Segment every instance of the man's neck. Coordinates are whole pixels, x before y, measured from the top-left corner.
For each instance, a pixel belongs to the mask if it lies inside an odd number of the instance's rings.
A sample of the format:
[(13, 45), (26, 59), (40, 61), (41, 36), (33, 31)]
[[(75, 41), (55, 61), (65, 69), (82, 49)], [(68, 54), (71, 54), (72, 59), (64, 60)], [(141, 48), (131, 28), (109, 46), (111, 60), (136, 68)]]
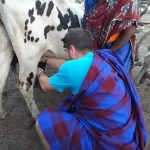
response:
[(90, 50), (86, 50), (82, 52), (79, 52), (77, 58), (80, 58), (85, 56), (88, 52), (93, 52)]

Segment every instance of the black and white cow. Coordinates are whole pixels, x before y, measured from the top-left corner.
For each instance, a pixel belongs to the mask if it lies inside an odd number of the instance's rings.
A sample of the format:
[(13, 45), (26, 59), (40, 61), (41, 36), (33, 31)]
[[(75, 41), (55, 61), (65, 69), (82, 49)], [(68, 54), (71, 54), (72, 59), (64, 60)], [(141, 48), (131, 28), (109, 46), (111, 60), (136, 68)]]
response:
[[(50, 52), (47, 54), (51, 57), (58, 57), (67, 59), (66, 51), (64, 50), (62, 41), (61, 40), (64, 36), (69, 28), (73, 28), (81, 26), (81, 20), (84, 12), (83, 8), (83, 4), (77, 4), (68, 0), (0, 0), (0, 16), (5, 28), (0, 24), (0, 33), (7, 36), (3, 36), (3, 40), (0, 40), (0, 42), (4, 42), (4, 47), (0, 48), (0, 53), (3, 49), (3, 55), (0, 54), (0, 63), (3, 64), (3, 69), (1, 70), (0, 77), (3, 77), (3, 81), (0, 82), (0, 93), (1, 95), (8, 73), (9, 69), (9, 65), (12, 59), (13, 53), (12, 49), (14, 49), (19, 61), (20, 72), (19, 73), (20, 89), (25, 99), (26, 103), (29, 108), (34, 119), (39, 112), (34, 100), (33, 93), (33, 84), (36, 76), (37, 64), (41, 57), (45, 52)], [(6, 117), (2, 106), (2, 100), (0, 94), (0, 119)], [(7, 34), (9, 35), (10, 41), (8, 39)], [(6, 62), (5, 60), (10, 60)], [(9, 47), (6, 46), (9, 45)]]

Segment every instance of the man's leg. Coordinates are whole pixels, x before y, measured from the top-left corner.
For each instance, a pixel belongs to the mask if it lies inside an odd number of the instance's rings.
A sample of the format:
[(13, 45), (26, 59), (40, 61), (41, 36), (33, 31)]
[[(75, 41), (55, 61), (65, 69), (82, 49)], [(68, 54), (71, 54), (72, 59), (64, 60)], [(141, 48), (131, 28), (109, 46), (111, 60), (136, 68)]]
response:
[(69, 149), (76, 150), (89, 150), (93, 149), (92, 146), (93, 144), (90, 137), (88, 132), (77, 118), (73, 116), (73, 115), (63, 111), (62, 113), (61, 111), (54, 109), (45, 109), (44, 111), (40, 113), (37, 117), (36, 128), (39, 135), (46, 150), (52, 150), (50, 149), (57, 150), (65, 150)]
[(48, 143), (44, 137), (44, 136), (40, 129), (38, 121), (36, 121), (36, 130), (44, 146), (46, 150), (51, 150), (51, 149)]

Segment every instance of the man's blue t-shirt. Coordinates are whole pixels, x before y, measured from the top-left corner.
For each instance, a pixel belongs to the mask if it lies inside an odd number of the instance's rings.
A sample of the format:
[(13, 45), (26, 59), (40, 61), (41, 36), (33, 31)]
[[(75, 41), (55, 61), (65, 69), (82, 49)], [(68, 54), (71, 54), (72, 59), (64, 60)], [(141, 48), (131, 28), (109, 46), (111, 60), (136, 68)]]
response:
[(82, 84), (82, 83), (86, 76), (92, 63), (94, 54), (92, 53), (94, 52), (88, 52), (86, 55), (78, 59), (66, 61), (63, 65), (59, 68), (58, 73), (48, 79), (48, 81), (52, 87), (59, 91), (59, 92), (63, 92), (65, 89), (69, 89), (72, 94), (74, 95), (78, 93)]

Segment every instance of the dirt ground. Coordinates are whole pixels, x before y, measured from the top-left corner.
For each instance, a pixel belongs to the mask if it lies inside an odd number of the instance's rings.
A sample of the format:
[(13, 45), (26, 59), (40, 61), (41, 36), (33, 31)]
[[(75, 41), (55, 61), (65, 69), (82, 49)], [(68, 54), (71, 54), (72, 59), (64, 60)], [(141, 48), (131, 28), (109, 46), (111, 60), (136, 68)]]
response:
[[(38, 137), (34, 126), (30, 127), (31, 121), (31, 117), (30, 113), (20, 92), (18, 89), (17, 80), (18, 82), (18, 77), (15, 75), (10, 73), (8, 78), (7, 81), (3, 95), (3, 104), (4, 108), (8, 113), (8, 117), (3, 120), (0, 120), (0, 150), (43, 150), (43, 147)], [(45, 93), (42, 92), (39, 87), (34, 90), (34, 94), (36, 101), (37, 106), (40, 110), (41, 111), (48, 107), (51, 108), (55, 108), (58, 104), (62, 98), (70, 94), (67, 91), (62, 94), (57, 92), (53, 92)], [(147, 85), (143, 85), (139, 87), (138, 86), (139, 95), (140, 95), (146, 122), (147, 127), (150, 137), (150, 87), (146, 86)], [(145, 54), (147, 50), (146, 47), (148, 44), (148, 40), (146, 40), (141, 47), (141, 59), (143, 56), (143, 54)], [(146, 150), (150, 150), (150, 139), (147, 144)], [(140, 68), (137, 67), (134, 71), (134, 75), (136, 75)], [(53, 74), (54, 70), (47, 69), (48, 73)]]

